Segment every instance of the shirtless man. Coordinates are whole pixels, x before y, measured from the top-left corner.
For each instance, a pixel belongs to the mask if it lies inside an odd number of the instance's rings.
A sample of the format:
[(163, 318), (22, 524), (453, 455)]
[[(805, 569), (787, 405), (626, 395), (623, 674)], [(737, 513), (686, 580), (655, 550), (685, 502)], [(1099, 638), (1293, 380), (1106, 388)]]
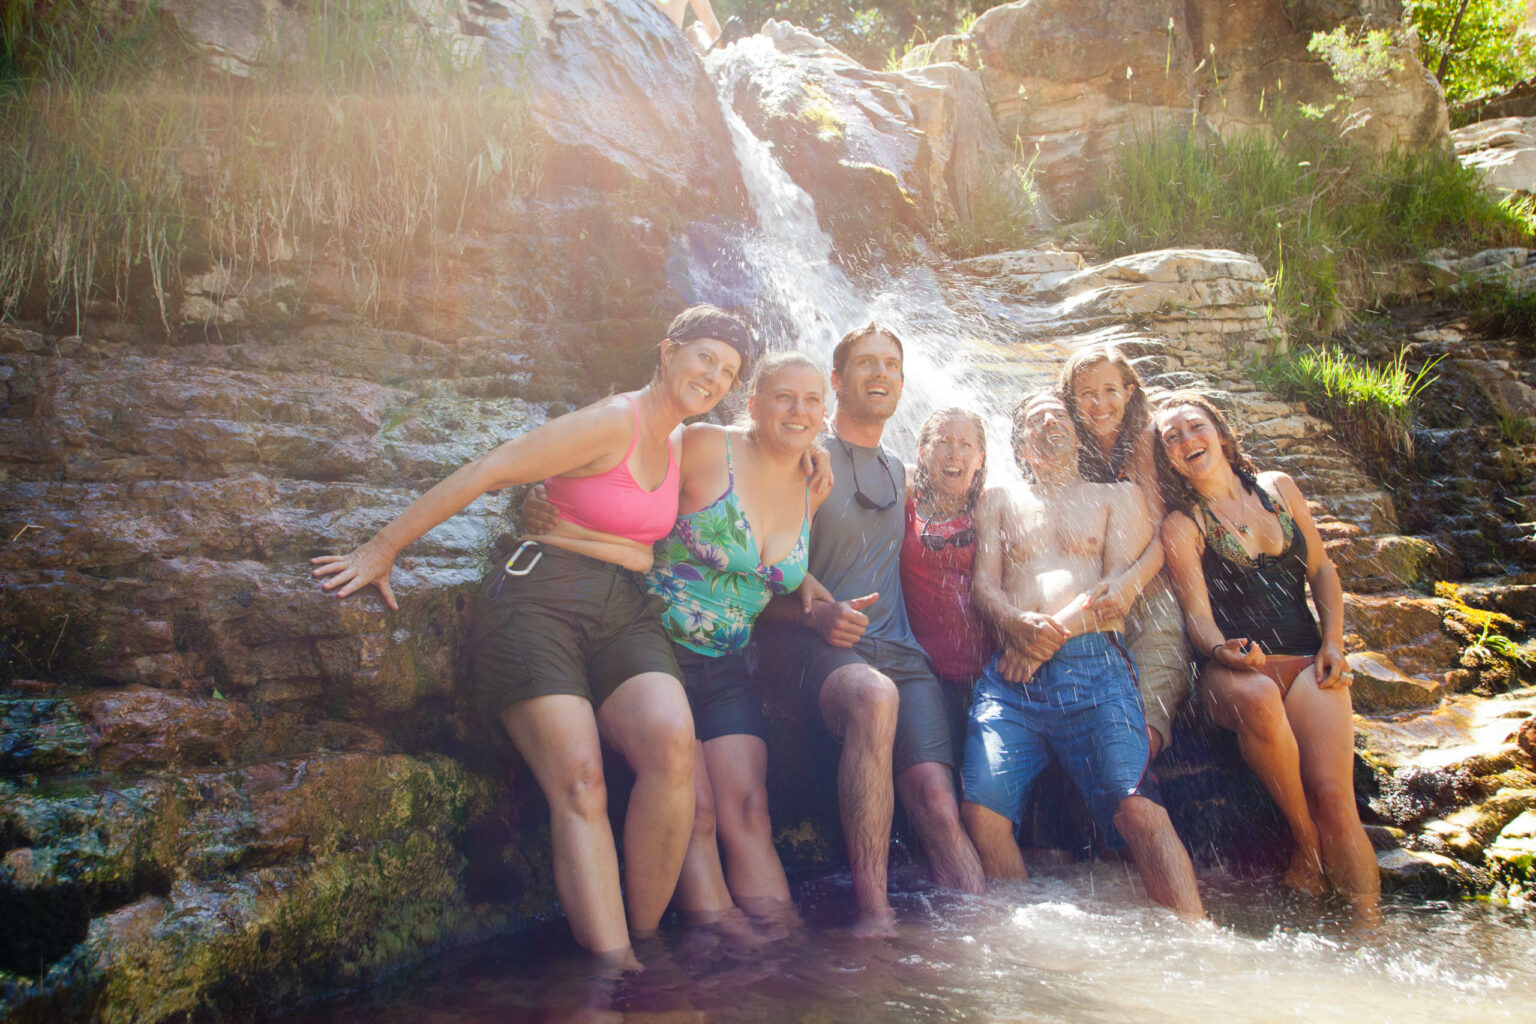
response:
[(1036, 777), (1054, 754), (1083, 793), (1102, 828), (1112, 823), (1127, 845), (1151, 899), (1190, 919), (1204, 916), (1191, 863), (1164, 809), (1141, 794), (1149, 747), (1132, 662), (1120, 639), (1122, 619), (1096, 616), (1087, 596), (1101, 580), (1116, 576), (1134, 561), (1153, 535), (1140, 493), (1134, 485), (1085, 483), (1078, 472), (1078, 439), (1066, 408), (1055, 391), (1039, 391), (1027, 396), (1014, 413), (1014, 454), (1029, 481), (1020, 488), (993, 488), (983, 496), (974, 514), (979, 543), (973, 574), (974, 604), (997, 625), (1006, 645), (978, 680), (971, 710), (964, 758), (962, 815), (989, 878), (1025, 878), (1027, 873), (1013, 833)]

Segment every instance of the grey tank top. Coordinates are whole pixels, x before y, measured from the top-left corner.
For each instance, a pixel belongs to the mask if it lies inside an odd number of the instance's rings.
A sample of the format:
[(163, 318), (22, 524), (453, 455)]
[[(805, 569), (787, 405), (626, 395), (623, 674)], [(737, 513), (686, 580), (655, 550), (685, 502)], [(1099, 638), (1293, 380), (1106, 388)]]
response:
[[(918, 647), (905, 611), (900, 578), (900, 551), (904, 532), (905, 472), (902, 462), (882, 448), (862, 447), (831, 438), (828, 442), (834, 479), (834, 487), (812, 522), (809, 550), (809, 569), (840, 601), (878, 592), (881, 598), (864, 612), (871, 619), (864, 637)], [(873, 504), (890, 506), (878, 511), (862, 506), (856, 495), (855, 485)]]

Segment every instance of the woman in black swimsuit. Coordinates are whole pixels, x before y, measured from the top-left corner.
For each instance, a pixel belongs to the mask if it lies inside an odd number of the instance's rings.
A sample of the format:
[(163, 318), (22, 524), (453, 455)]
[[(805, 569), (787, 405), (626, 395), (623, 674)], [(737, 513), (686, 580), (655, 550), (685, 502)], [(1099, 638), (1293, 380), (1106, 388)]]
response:
[[(1202, 395), (1185, 391), (1165, 398), (1154, 416), (1159, 443), (1155, 455), (1160, 480), (1172, 510), (1161, 528), (1166, 556), (1193, 649), (1203, 661), (1199, 684), (1206, 710), (1220, 726), (1235, 731), (1244, 757), (1272, 795), (1291, 828), (1294, 846), (1284, 881), (1302, 891), (1321, 892), (1327, 882), (1346, 896), (1364, 919), (1374, 919), (1381, 885), (1374, 853), (1360, 822), (1353, 789), (1353, 729), (1349, 670), (1342, 651), (1342, 587), (1300, 492), (1289, 476), (1278, 472), (1255, 473), (1223, 415)], [(1321, 619), (1321, 630), (1308, 607), (1307, 587)]]

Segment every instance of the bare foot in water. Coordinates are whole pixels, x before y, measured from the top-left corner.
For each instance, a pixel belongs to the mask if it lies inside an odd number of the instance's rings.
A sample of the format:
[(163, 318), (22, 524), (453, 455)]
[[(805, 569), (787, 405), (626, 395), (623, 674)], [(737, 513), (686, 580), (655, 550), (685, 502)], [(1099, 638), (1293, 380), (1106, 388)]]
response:
[(884, 938), (894, 937), (898, 934), (896, 926), (894, 912), (888, 907), (877, 910), (862, 912), (859, 919), (850, 930), (850, 934), (857, 939)]
[(1326, 893), (1327, 887), (1318, 848), (1299, 844), (1293, 848), (1289, 865), (1281, 878), (1286, 887), (1307, 895), (1318, 896)]

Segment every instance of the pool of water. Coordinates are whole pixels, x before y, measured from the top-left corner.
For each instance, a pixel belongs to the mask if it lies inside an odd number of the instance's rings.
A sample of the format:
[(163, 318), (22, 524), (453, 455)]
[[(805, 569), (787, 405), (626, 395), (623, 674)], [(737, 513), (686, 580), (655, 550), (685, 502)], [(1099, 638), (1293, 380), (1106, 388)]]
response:
[(674, 926), (639, 952), (647, 971), (618, 978), (597, 976), (558, 923), (533, 934), (462, 949), (361, 996), (313, 1006), (281, 1019), (282, 1024), (515, 1024), (535, 1021), (882, 1022), (886, 1021), (1155, 1022), (1432, 1022), (1536, 1021), (1536, 908), (1475, 901), (1444, 903), (1387, 899), (1383, 926), (1369, 935), (1355, 935), (1325, 907), (1258, 882), (1201, 877), (1210, 923), (1192, 926), (1145, 904), (1124, 866), (1101, 863), (1038, 872), (1036, 877), (974, 898), (931, 889), (911, 875), (894, 879), (900, 934), (894, 939), (863, 943), (847, 936), (848, 879), (836, 876), (796, 887), (796, 900), (807, 922), (788, 937), (751, 950), (728, 946), (711, 934)]

